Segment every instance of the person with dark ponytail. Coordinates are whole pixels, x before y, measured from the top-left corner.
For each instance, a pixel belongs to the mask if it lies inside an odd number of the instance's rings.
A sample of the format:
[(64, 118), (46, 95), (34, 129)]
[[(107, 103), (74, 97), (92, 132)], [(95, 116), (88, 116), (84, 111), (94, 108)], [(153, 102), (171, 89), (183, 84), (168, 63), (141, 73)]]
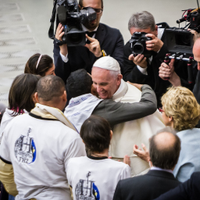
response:
[(10, 88), (8, 97), (8, 101), (9, 105), (6, 109), (2, 118), (0, 130), (0, 137), (7, 124), (16, 116), (22, 114), (26, 112), (30, 112), (35, 106), (34, 94), (36, 90), (37, 83), (40, 78), (40, 76), (32, 74), (21, 74), (16, 77), (13, 82)]
[(53, 60), (50, 56), (46, 55), (42, 55), (42, 54), (37, 53), (30, 57), (25, 66), (24, 73), (35, 74), (37, 74), (43, 77), (43, 76), (50, 75), (55, 75), (55, 66), (53, 62)]

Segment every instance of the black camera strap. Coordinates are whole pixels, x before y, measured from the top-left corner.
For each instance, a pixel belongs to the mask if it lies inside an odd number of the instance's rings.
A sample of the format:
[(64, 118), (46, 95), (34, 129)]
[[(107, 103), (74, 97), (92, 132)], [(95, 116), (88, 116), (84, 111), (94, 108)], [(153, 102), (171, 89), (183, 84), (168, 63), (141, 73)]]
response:
[(52, 15), (50, 21), (51, 24), (48, 32), (49, 38), (54, 39), (55, 35), (54, 34), (54, 23), (56, 14), (56, 10), (57, 0), (54, 0), (54, 4), (52, 12)]

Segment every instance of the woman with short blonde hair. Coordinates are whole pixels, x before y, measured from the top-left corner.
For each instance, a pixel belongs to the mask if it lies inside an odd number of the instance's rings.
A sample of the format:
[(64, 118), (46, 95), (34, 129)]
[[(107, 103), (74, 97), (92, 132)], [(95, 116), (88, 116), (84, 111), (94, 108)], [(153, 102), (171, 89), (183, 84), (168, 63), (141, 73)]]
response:
[(163, 108), (162, 117), (165, 125), (173, 128), (177, 131), (177, 135), (181, 141), (181, 149), (179, 157), (178, 162), (173, 171), (174, 176), (181, 182), (183, 182), (189, 179), (192, 173), (196, 171), (200, 171), (200, 129), (194, 127), (198, 124), (200, 117), (200, 106), (197, 101), (193, 93), (188, 89), (180, 86), (178, 87), (173, 87), (169, 88), (167, 92), (162, 96), (161, 100)]
[(169, 88), (167, 92), (162, 96), (161, 101), (163, 108), (164, 113), (167, 117), (171, 117), (171, 120), (173, 124), (173, 128), (178, 131), (180, 131), (193, 128), (197, 125), (200, 118), (200, 106), (197, 101), (193, 93), (188, 89), (184, 87), (178, 86), (180, 87), (173, 87)]

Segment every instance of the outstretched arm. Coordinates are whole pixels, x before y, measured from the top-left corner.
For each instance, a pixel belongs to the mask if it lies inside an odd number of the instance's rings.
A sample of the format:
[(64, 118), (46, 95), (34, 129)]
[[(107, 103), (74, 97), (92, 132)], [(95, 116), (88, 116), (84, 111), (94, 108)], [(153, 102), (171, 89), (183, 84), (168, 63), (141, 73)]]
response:
[(129, 103), (123, 103), (112, 101), (111, 99), (107, 99), (100, 102), (93, 112), (92, 114), (101, 116), (102, 117), (108, 120), (111, 126), (120, 123), (144, 117), (148, 115), (152, 114), (156, 111), (157, 107), (157, 102), (155, 94), (151, 87), (147, 85), (143, 85), (141, 88), (142, 92), (141, 100), (139, 102)]

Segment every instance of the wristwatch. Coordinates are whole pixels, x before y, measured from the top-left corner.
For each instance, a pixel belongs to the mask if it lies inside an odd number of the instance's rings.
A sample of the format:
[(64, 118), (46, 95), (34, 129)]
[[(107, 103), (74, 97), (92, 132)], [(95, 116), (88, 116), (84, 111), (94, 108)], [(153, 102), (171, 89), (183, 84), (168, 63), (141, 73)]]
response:
[(64, 42), (59, 40), (55, 38), (54, 37), (54, 42), (59, 46), (63, 45), (64, 44), (66, 43)]

